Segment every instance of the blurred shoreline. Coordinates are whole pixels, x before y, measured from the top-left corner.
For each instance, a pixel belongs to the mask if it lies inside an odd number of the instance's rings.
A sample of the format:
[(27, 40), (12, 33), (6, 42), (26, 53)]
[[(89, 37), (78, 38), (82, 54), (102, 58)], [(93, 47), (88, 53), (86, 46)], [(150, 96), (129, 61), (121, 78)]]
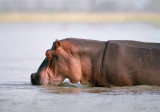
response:
[(76, 12), (66, 13), (61, 12), (59, 13), (0, 13), (0, 22), (67, 22), (71, 23), (75, 22), (84, 23), (97, 23), (114, 22), (135, 22), (133, 21), (142, 22), (155, 22), (160, 23), (160, 13), (82, 13)]

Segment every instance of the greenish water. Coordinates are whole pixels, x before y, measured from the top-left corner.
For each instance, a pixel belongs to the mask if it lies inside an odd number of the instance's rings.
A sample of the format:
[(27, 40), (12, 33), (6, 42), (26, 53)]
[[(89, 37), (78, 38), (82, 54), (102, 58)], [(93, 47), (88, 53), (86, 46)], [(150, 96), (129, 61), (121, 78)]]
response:
[(115, 111), (124, 112), (160, 112), (160, 87), (154, 86), (149, 86), (121, 87), (108, 88), (98, 87), (91, 87), (87, 85), (75, 84), (71, 84), (67, 79), (60, 87), (48, 86), (35, 86), (31, 85), (30, 80), (30, 74), (36, 71), (45, 56), (45, 51), (50, 48), (54, 40), (57, 38), (59, 39), (69, 37), (78, 37), (91, 39), (104, 40), (122, 39), (143, 41), (160, 42), (160, 30), (149, 24), (143, 23), (105, 24), (69, 24), (47, 23), (18, 23), (10, 24), (0, 23), (0, 66), (0, 112), (52, 112), (50, 111), (57, 112), (117, 112)]

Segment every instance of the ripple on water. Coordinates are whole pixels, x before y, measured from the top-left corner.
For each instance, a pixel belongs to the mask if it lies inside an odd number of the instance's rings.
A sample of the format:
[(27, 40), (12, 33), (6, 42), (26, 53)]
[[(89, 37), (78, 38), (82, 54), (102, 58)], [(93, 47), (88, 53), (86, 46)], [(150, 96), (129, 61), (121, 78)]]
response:
[(160, 87), (156, 86), (145, 86), (147, 85), (136, 86), (126, 87), (128, 86), (122, 87), (114, 87), (110, 88), (102, 87), (92, 87), (89, 85), (74, 84), (74, 85), (70, 83), (66, 82), (62, 84), (63, 85), (57, 87), (53, 86), (41, 86), (42, 89), (40, 90), (45, 93), (63, 94), (75, 94), (86, 93), (90, 93), (104, 95), (119, 95), (130, 94), (134, 95), (141, 94), (155, 94), (160, 95)]

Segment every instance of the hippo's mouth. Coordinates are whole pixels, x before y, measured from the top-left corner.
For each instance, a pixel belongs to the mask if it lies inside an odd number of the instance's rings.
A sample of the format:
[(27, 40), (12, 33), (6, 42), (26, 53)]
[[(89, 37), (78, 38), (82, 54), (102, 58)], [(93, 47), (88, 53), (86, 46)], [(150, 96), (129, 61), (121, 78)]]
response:
[(46, 69), (45, 75), (49, 77), (51, 76), (50, 73), (51, 72), (50, 65), (48, 65)]
[(45, 74), (46, 77), (48, 77), (48, 84), (46, 85), (52, 85), (53, 80), (54, 80), (52, 71), (50, 65), (51, 64), (49, 64), (46, 69)]
[(59, 85), (61, 82), (61, 80), (55, 76), (57, 75), (55, 74), (54, 74), (52, 69), (51, 68), (50, 64), (49, 64), (46, 69), (45, 75), (48, 77), (48, 84), (46, 85)]

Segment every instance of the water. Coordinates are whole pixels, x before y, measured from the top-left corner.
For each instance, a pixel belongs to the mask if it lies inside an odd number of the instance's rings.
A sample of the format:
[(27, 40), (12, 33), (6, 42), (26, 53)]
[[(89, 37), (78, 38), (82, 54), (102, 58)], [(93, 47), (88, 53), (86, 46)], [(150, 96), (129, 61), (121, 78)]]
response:
[(110, 88), (94, 87), (89, 87), (88, 85), (74, 84), (70, 84), (67, 79), (60, 87), (48, 86), (35, 86), (31, 85), (30, 80), (30, 74), (36, 71), (45, 56), (45, 51), (50, 48), (53, 42), (56, 38), (61, 39), (69, 37), (73, 37), (93, 39), (102, 40), (114, 40), (118, 39), (129, 40), (136, 40), (148, 42), (160, 42), (160, 30), (150, 24), (146, 23), (124, 23), (96, 24), (70, 24), (62, 23), (64, 24), (54, 23), (0, 23), (0, 112), (43, 112), (41, 111), (50, 112), (52, 111), (57, 112), (113, 112), (117, 111), (122, 112), (160, 112), (160, 87), (152, 86), (119, 87)]

